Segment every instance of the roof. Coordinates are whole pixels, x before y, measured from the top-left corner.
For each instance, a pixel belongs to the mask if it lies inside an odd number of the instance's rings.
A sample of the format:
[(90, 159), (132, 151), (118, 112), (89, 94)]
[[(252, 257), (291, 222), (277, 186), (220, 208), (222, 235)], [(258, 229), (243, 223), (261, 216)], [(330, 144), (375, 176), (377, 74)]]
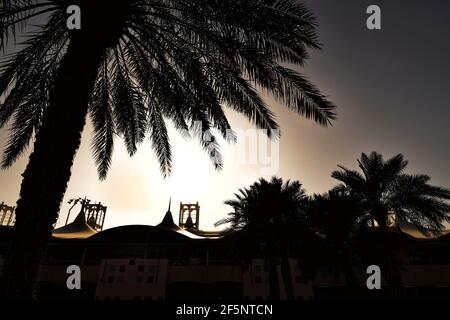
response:
[(200, 235), (195, 234), (184, 229), (175, 224), (174, 219), (173, 221), (173, 216), (170, 209), (171, 209), (171, 202), (170, 200), (168, 212), (167, 211), (163, 220), (161, 223), (157, 225), (157, 227), (173, 231), (192, 239), (203, 239), (204, 237)]
[(173, 217), (171, 212), (170, 209), (168, 210), (162, 222), (156, 226), (176, 231), (180, 231), (182, 230), (179, 226), (174, 223)]
[(158, 243), (167, 242), (180, 242), (192, 239), (203, 239), (203, 237), (193, 234), (175, 224), (170, 208), (170, 203), (169, 208), (164, 217), (161, 223), (156, 226), (142, 225), (132, 225), (122, 226), (98, 232), (90, 227), (85, 218), (83, 211), (81, 211), (73, 222), (61, 228), (54, 230), (52, 234), (54, 238), (61, 239), (88, 239), (91, 241), (121, 243), (141, 243), (154, 242)]
[(56, 229), (52, 232), (52, 237), (60, 239), (85, 239), (90, 237), (98, 233), (88, 225), (85, 218), (84, 212), (80, 210), (80, 212), (76, 218), (73, 222), (63, 227)]
[(429, 235), (427, 236), (421, 233), (417, 227), (414, 224), (410, 223), (403, 223), (399, 226), (402, 232), (420, 240), (440, 240), (444, 239), (444, 241), (447, 236), (450, 236), (450, 231), (444, 231), (442, 235), (440, 236)]
[(159, 226), (135, 225), (130, 225), (126, 226), (122, 226), (106, 230), (90, 237), (89, 241), (107, 242), (128, 243), (159, 243), (182, 242), (190, 239), (189, 237), (171, 229)]

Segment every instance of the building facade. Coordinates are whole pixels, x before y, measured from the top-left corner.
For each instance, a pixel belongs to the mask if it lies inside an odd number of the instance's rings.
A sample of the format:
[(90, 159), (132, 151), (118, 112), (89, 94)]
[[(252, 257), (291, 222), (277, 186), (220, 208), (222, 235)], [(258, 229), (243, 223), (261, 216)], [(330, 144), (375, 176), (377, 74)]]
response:
[[(40, 270), (38, 296), (44, 300), (63, 300), (70, 299), (93, 300), (177, 300), (185, 301), (254, 300), (267, 300), (270, 295), (270, 277), (266, 259), (256, 254), (245, 262), (236, 260), (236, 246), (230, 235), (183, 229), (176, 225), (169, 210), (159, 226), (124, 226), (99, 232), (88, 226), (86, 220), (79, 216), (63, 230), (73, 230), (73, 235), (56, 230), (49, 244)], [(419, 240), (406, 235), (398, 235), (406, 244), (402, 254), (404, 261), (401, 268), (402, 287), (391, 288), (383, 281), (383, 292), (369, 292), (365, 286), (365, 274), (360, 274), (360, 288), (350, 290), (343, 276), (332, 271), (326, 266), (320, 267), (312, 281), (304, 277), (297, 259), (289, 258), (289, 279), (295, 300), (338, 299), (349, 297), (388, 297), (408, 298), (427, 297), (450, 298), (450, 242), (448, 236), (434, 240)], [(68, 290), (66, 283), (68, 277), (67, 268), (72, 265), (80, 266), (82, 290)], [(12, 227), (0, 227), (0, 265), (6, 255)], [(278, 265), (277, 276), (281, 299), (287, 299), (286, 277)]]

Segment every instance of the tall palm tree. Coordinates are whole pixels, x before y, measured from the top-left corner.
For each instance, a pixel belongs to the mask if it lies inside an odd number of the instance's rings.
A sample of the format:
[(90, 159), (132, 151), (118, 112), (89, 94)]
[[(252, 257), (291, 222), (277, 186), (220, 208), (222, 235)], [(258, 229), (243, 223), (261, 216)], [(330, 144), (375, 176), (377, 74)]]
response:
[(412, 175), (404, 173), (408, 163), (401, 154), (385, 161), (382, 155), (373, 151), (370, 155), (362, 154), (361, 158), (358, 163), (362, 173), (342, 167), (338, 171), (332, 172), (332, 177), (342, 182), (342, 187), (355, 196), (359, 198), (362, 204), (364, 216), (376, 221), (380, 231), (387, 231), (389, 218), (394, 219), (398, 224), (407, 223), (412, 223), (425, 235), (439, 235), (443, 231), (445, 222), (450, 222), (450, 189), (429, 185), (430, 177), (426, 175)]
[[(303, 65), (308, 57), (308, 50), (320, 48), (316, 32), (316, 21), (312, 13), (296, 0), (127, 0), (115, 1), (67, 0), (4, 0), (0, 15), (0, 47), (7, 50), (7, 41), (24, 31), (29, 31), (23, 47), (2, 62), (0, 72), (0, 94), (3, 100), (0, 110), (0, 128), (12, 120), (10, 138), (3, 160), (3, 167), (8, 168), (24, 151), (32, 139), (35, 145), (23, 178), (17, 209), (15, 233), (5, 265), (3, 286), (11, 297), (31, 297), (42, 252), (48, 240), (69, 180), (74, 157), (79, 146), (87, 115), (90, 114), (94, 127), (93, 150), (101, 178), (105, 178), (111, 162), (114, 135), (123, 137), (130, 155), (134, 154), (138, 145), (149, 135), (164, 174), (171, 174), (171, 152), (165, 121), (169, 120), (183, 133), (189, 132), (197, 137), (218, 168), (222, 165), (217, 140), (207, 130), (214, 127), (228, 140), (234, 139), (223, 110), (225, 106), (245, 115), (257, 127), (265, 130), (269, 136), (278, 136), (276, 118), (258, 94), (265, 91), (299, 114), (327, 127), (335, 117), (334, 107), (304, 75), (286, 67), (286, 63)], [(81, 30), (68, 30), (66, 12), (69, 5), (78, 5), (81, 9)]]
[(217, 225), (229, 224), (229, 230), (238, 231), (235, 237), (239, 243), (237, 249), (238, 258), (245, 261), (259, 256), (264, 258), (269, 272), (270, 298), (276, 300), (280, 299), (280, 284), (278, 274), (278, 266), (282, 267), (281, 272), (288, 299), (293, 299), (292, 273), (289, 261), (295, 249), (300, 245), (306, 245), (302, 242), (306, 235), (306, 219), (304, 208), (307, 198), (301, 184), (297, 181), (284, 181), (280, 178), (274, 177), (269, 181), (262, 179), (247, 188), (240, 189), (238, 194), (235, 194), (236, 199), (224, 202), (233, 208), (228, 217), (218, 222)]

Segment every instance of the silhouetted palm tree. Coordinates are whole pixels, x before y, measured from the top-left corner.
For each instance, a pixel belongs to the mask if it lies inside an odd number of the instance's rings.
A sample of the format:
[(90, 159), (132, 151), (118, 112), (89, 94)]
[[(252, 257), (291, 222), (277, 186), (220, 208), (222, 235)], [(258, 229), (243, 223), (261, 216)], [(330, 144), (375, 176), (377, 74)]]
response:
[[(95, 128), (93, 148), (101, 179), (105, 177), (110, 164), (115, 133), (124, 138), (128, 151), (132, 156), (148, 132), (164, 174), (170, 174), (171, 154), (165, 120), (171, 120), (180, 131), (194, 133), (219, 169), (222, 165), (216, 139), (209, 134), (204, 140), (203, 133), (214, 127), (226, 138), (233, 140), (233, 136), (226, 133), (230, 126), (223, 112), (224, 105), (243, 114), (258, 127), (266, 130), (268, 135), (277, 136), (277, 124), (272, 113), (259, 95), (257, 89), (267, 92), (299, 114), (326, 126), (335, 118), (334, 107), (315, 86), (298, 73), (285, 67), (285, 63), (303, 65), (308, 56), (308, 49), (320, 47), (317, 39), (314, 15), (296, 0), (157, 0), (92, 1), (88, 0), (5, 0), (0, 15), (0, 43), (2, 47), (31, 21), (40, 23), (43, 27), (34, 28), (23, 48), (2, 63), (0, 78), (0, 94), (6, 98), (0, 109), (0, 128), (12, 119), (10, 139), (3, 161), (3, 167), (9, 167), (26, 148), (31, 139), (35, 139), (33, 152), (25, 172), (17, 208), (16, 232), (5, 266), (6, 290), (13, 296), (30, 298), (41, 257), (70, 177), (71, 170), (88, 112)], [(81, 9), (81, 30), (67, 30), (66, 13), (68, 5), (78, 5)]]
[(445, 228), (444, 223), (450, 221), (450, 206), (448, 202), (450, 198), (450, 190), (428, 184), (430, 177), (423, 175), (411, 175), (403, 173), (408, 163), (401, 154), (385, 161), (381, 154), (374, 152), (369, 155), (363, 154), (358, 162), (363, 174), (341, 167), (340, 171), (333, 172), (332, 177), (344, 183), (339, 187), (347, 191), (351, 196), (359, 198), (362, 209), (359, 221), (368, 223), (374, 230), (377, 222), (379, 233), (366, 234), (358, 240), (358, 255), (365, 263), (376, 264), (382, 267), (384, 278), (389, 284), (399, 287), (402, 283), (400, 271), (402, 263), (397, 254), (403, 241), (394, 233), (388, 233), (389, 219), (398, 228), (403, 224), (413, 224), (425, 235), (440, 235)]
[(359, 258), (354, 245), (360, 230), (364, 225), (360, 219), (362, 211), (361, 203), (358, 198), (348, 193), (341, 188), (334, 188), (327, 193), (322, 195), (314, 195), (310, 200), (310, 204), (307, 211), (312, 227), (324, 237), (326, 245), (325, 250), (320, 263), (323, 267), (328, 267), (333, 271), (335, 275), (344, 275), (348, 286), (354, 287), (358, 285), (357, 275), (355, 273), (357, 267)]
[(280, 266), (288, 300), (293, 298), (292, 272), (289, 262), (293, 252), (299, 252), (299, 246), (305, 247), (310, 246), (311, 242), (303, 243), (309, 235), (304, 208), (307, 201), (302, 185), (297, 181), (284, 181), (280, 178), (273, 177), (271, 181), (262, 179), (247, 188), (240, 189), (239, 194), (235, 194), (236, 199), (224, 202), (233, 208), (233, 212), (229, 213), (229, 217), (219, 221), (216, 225), (230, 224), (230, 230), (239, 231), (235, 237), (237, 241), (236, 248), (239, 259), (244, 261), (259, 257), (264, 258), (268, 267), (270, 287), (270, 299), (280, 299), (280, 286), (278, 274), (278, 266)]
[(369, 218), (376, 221), (381, 231), (387, 231), (389, 217), (398, 224), (406, 223), (413, 224), (425, 235), (440, 235), (444, 228), (443, 223), (450, 221), (450, 206), (448, 202), (450, 198), (450, 190), (428, 184), (430, 177), (423, 175), (411, 175), (403, 173), (408, 163), (401, 154), (385, 161), (380, 153), (372, 152), (369, 156), (363, 153), (358, 163), (362, 173), (342, 167), (340, 171), (333, 172), (332, 177), (342, 182), (342, 187), (354, 196), (359, 198), (363, 207), (362, 218)]

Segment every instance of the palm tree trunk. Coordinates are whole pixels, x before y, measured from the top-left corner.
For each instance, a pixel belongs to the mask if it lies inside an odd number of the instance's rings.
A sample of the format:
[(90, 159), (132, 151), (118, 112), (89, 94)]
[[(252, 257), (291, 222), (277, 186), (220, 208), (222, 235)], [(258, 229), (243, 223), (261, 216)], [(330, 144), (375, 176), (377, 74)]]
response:
[(105, 51), (102, 46), (81, 31), (77, 31), (72, 34), (70, 43), (66, 53), (61, 62), (55, 84), (50, 99), (50, 104), (45, 116), (42, 126), (36, 136), (33, 152), (23, 176), (20, 194), (20, 198), (17, 203), (15, 231), (6, 258), (1, 286), (3, 295), (10, 299), (32, 300), (36, 298), (35, 291), (39, 268), (46, 246), (51, 236), (52, 226), (56, 221), (71, 173), (71, 169), (75, 155), (80, 145), (81, 135), (85, 124), (89, 99), (94, 86), (97, 72)]
[(353, 255), (351, 252), (349, 252), (348, 248), (344, 248), (341, 250), (343, 258), (342, 260), (343, 274), (346, 284), (346, 286), (350, 288), (355, 289), (357, 288), (359, 284), (354, 268), (355, 267), (353, 263), (354, 262)]
[(286, 291), (286, 296), (287, 300), (294, 300), (294, 293), (293, 278), (290, 264), (289, 259), (288, 251), (287, 249), (283, 249), (281, 260), (281, 269), (283, 280), (284, 287)]
[(382, 233), (386, 233), (388, 232), (387, 219), (388, 218), (383, 217), (381, 218), (380, 218), (378, 222), (379, 226), (379, 231)]
[(388, 217), (388, 213), (387, 213), (382, 209), (375, 209), (374, 211), (374, 215), (377, 222), (378, 223), (379, 231), (384, 234), (388, 232), (388, 226), (387, 221)]
[(389, 285), (393, 287), (400, 288), (403, 286), (403, 283), (400, 269), (401, 267), (397, 258), (397, 254), (398, 250), (395, 246), (395, 243), (392, 243), (392, 238), (389, 234), (384, 234), (379, 242), (382, 251), (381, 255), (382, 259), (382, 263), (380, 263), (381, 269), (382, 267), (384, 277)]
[(270, 289), (269, 296), (270, 300), (275, 301), (281, 300), (280, 299), (280, 287), (278, 273), (278, 266), (277, 259), (276, 258), (272, 256), (273, 257), (269, 257), (269, 281)]

